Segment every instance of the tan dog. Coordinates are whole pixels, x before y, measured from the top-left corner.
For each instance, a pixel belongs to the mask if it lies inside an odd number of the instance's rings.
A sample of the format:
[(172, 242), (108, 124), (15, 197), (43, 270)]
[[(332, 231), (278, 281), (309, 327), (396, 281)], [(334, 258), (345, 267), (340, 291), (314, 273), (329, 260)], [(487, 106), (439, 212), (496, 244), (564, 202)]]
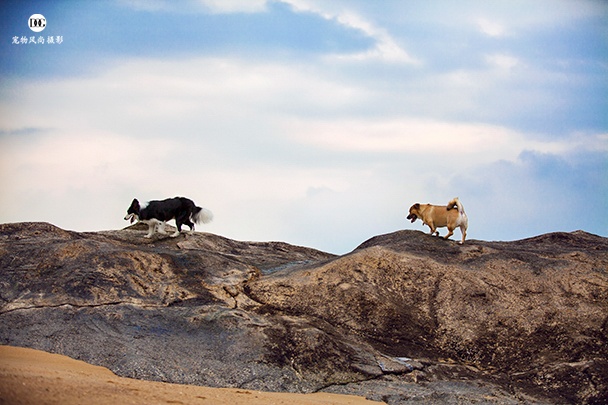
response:
[[(411, 206), (407, 217), (413, 224), (419, 217), (424, 224), (429, 226), (431, 235), (439, 235), (439, 231), (435, 230), (439, 227), (448, 227), (448, 234), (443, 238), (447, 239), (453, 235), (453, 231), (459, 226), (462, 236), (460, 244), (464, 243), (466, 236), (466, 231), (468, 227), (468, 219), (463, 207), (457, 197), (448, 202), (447, 206), (441, 206), (426, 204), (421, 204), (417, 203)], [(456, 207), (458, 210), (451, 210)]]

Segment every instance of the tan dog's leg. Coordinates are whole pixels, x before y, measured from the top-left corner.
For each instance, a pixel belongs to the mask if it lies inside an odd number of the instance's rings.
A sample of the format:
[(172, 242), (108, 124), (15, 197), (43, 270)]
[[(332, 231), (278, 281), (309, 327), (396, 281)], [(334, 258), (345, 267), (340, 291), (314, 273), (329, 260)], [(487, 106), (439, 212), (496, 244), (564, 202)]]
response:
[(466, 227), (463, 225), (461, 225), (460, 228), (462, 236), (462, 238), (460, 244), (464, 244), (464, 243), (466, 236)]
[(449, 237), (453, 235), (454, 228), (452, 228), (448, 227), (448, 235), (447, 233), (444, 237), (444, 239), (448, 239)]

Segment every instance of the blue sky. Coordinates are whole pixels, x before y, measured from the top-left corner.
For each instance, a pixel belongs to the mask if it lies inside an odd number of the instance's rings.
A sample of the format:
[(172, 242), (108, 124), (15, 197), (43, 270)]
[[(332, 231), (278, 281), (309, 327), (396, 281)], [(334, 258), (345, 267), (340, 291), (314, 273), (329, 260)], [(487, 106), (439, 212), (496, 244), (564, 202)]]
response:
[[(0, 222), (47, 221), (63, 228), (84, 231), (126, 227), (122, 218), (132, 198), (147, 200), (183, 195), (216, 213), (214, 223), (197, 228), (239, 240), (279, 240), (338, 253), (346, 253), (371, 236), (401, 229), (425, 229), (404, 219), (414, 202), (442, 204), (459, 195), (469, 216), (469, 238), (491, 240), (514, 240), (554, 231), (584, 230), (608, 237), (608, 3), (601, 1), (341, 1), (287, 0), (109, 1), (2, 2), (0, 11)], [(26, 24), (32, 14), (43, 14), (48, 22), (43, 32), (33, 33)], [(13, 44), (13, 38), (32, 37), (44, 39), (44, 44)], [(62, 43), (48, 44), (48, 37), (61, 37)]]

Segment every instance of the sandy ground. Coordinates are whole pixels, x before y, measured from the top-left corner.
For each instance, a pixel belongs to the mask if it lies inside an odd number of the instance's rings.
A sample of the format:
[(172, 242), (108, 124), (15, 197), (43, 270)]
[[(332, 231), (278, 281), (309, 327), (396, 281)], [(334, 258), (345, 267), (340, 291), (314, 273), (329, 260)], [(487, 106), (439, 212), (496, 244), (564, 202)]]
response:
[(228, 405), (251, 404), (320, 405), (367, 404), (379, 404), (360, 397), (321, 393), (305, 394), (274, 393), (234, 389), (212, 388), (153, 382), (118, 377), (106, 368), (95, 366), (63, 356), (30, 349), (5, 346), (0, 346), (0, 404), (57, 404), (68, 405), (85, 403), (90, 405), (151, 404), (205, 404)]

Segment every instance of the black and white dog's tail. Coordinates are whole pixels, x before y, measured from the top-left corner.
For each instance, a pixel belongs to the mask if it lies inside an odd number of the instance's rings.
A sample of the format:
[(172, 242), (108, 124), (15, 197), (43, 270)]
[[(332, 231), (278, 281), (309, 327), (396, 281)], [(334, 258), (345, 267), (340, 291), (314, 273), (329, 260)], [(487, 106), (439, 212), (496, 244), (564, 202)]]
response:
[(191, 219), (194, 223), (201, 224), (205, 224), (210, 223), (213, 219), (213, 213), (209, 210), (205, 208), (197, 207), (195, 207), (192, 214)]

